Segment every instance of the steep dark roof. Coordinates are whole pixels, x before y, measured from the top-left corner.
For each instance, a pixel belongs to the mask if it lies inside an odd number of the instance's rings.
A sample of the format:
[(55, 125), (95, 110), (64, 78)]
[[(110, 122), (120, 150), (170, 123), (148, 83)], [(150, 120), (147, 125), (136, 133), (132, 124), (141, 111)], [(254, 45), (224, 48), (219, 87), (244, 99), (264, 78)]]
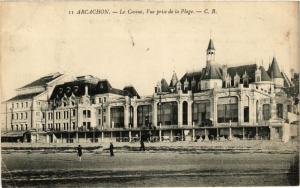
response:
[(166, 80), (163, 78), (161, 81), (161, 92), (170, 92), (170, 89)]
[(281, 73), (284, 79), (284, 87), (289, 87), (293, 84), (292, 83), (291, 81), (286, 74), (282, 72), (283, 73)]
[(260, 66), (259, 68), (261, 71), (261, 81), (271, 81), (271, 79), (265, 70), (263, 66)]
[(215, 50), (215, 49), (212, 39), (210, 39), (209, 44), (207, 50)]
[(28, 88), (31, 87), (42, 86), (46, 86), (46, 84), (61, 76), (63, 74), (59, 73), (55, 73), (50, 75), (49, 75), (39, 78), (39, 79), (32, 82), (18, 89)]
[(201, 78), (202, 80), (215, 79), (222, 79), (222, 76), (220, 68), (216, 65), (212, 64), (206, 67), (202, 78)]
[(138, 93), (134, 87), (132, 86), (126, 86), (126, 88), (125, 86), (123, 90), (125, 94), (126, 95), (130, 97), (137, 96), (137, 98), (141, 98), (140, 97)]
[(121, 95), (125, 95), (125, 91), (118, 89), (112, 87), (110, 83), (106, 80), (102, 80), (98, 81), (98, 83), (87, 82), (86, 80), (74, 80), (76, 81), (69, 82), (63, 83), (65, 84), (58, 85), (55, 87), (51, 95), (50, 100), (57, 98), (62, 98), (65, 94), (68, 98), (69, 97), (73, 94), (78, 97), (83, 96), (85, 93), (85, 86), (88, 86), (88, 95), (92, 96), (98, 94), (111, 93)]
[(249, 65), (245, 65), (233, 67), (229, 67), (227, 70), (227, 72), (233, 79), (236, 74), (237, 73), (240, 77), (242, 82), (242, 80), (243, 76), (245, 72), (247, 73), (248, 77), (249, 84), (250, 83), (255, 81), (255, 72), (257, 68), (257, 65), (255, 64), (251, 64)]
[(18, 95), (8, 100), (8, 101), (23, 100), (27, 99), (31, 99), (36, 96), (40, 94), (41, 93), (43, 92), (36, 92), (38, 93), (33, 93), (21, 95)]
[[(188, 82), (191, 83), (193, 79), (196, 81), (196, 87), (200, 81), (200, 80), (202, 76), (202, 71), (196, 71), (192, 72), (186, 72), (180, 80), (182, 87), (184, 83), (187, 78)], [(191, 84), (190, 84), (189, 84), (189, 88), (187, 89), (192, 89), (190, 88)]]
[(176, 87), (176, 85), (178, 81), (178, 80), (177, 76), (175, 72), (174, 71), (171, 79), (170, 84), (169, 86), (172, 87)]
[(271, 64), (269, 69), (268, 72), (270, 77), (273, 78), (283, 78), (283, 77), (280, 71), (277, 61), (275, 57), (273, 57), (272, 64)]

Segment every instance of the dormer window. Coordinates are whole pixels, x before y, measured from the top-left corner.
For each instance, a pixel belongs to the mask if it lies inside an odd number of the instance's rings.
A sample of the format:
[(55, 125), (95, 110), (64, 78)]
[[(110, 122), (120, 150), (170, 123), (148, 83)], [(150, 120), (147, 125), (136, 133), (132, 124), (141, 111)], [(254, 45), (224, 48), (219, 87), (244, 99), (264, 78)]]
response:
[(248, 87), (249, 83), (248, 76), (247, 76), (243, 78), (243, 83), (244, 87)]
[(78, 86), (74, 86), (74, 92), (76, 93), (77, 92), (79, 87)]

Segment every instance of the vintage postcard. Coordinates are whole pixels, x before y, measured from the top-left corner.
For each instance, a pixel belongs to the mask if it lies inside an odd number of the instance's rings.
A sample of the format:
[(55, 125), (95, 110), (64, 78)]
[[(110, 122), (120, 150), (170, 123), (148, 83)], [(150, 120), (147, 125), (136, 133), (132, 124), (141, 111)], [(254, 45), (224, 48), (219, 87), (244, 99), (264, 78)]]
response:
[(288, 186), (299, 185), (299, 32), (299, 2), (262, 2), (148, 1), (1, 1), (0, 6), (0, 62), (1, 128), (1, 187), (187, 187)]

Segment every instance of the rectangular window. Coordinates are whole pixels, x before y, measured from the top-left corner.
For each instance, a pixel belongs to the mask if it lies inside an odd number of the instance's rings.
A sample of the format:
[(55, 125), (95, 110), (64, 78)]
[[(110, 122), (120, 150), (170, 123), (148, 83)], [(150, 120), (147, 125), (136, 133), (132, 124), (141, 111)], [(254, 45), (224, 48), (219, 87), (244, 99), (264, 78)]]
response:
[(193, 106), (193, 114), (192, 112), (193, 121), (194, 121), (196, 125), (203, 125), (207, 124), (209, 119), (210, 119), (210, 105), (209, 101), (204, 101), (200, 103), (194, 103)]
[(86, 118), (86, 110), (83, 110), (83, 117)]
[(104, 102), (106, 102), (106, 97), (103, 98)]
[(89, 110), (87, 110), (87, 118), (90, 118), (91, 116), (91, 111)]
[(75, 129), (75, 122), (72, 122), (72, 125), (74, 131)]
[(268, 104), (264, 104), (263, 107), (263, 120), (265, 120), (265, 121), (270, 119), (271, 116), (270, 111), (270, 105)]
[[(12, 103), (12, 108), (14, 108), (14, 103)], [(13, 129), (13, 128), (12, 127), (12, 129)]]
[(137, 111), (137, 116), (138, 126), (149, 126), (152, 122), (152, 109), (151, 105), (140, 105), (142, 106), (138, 106)]
[(28, 102), (25, 103), (26, 109), (28, 106)]
[(111, 126), (117, 128), (125, 127), (124, 126), (124, 107), (112, 107), (111, 110)]
[(75, 116), (76, 114), (75, 115), (76, 112), (74, 108), (72, 111), (72, 115)]
[(14, 119), (14, 114), (12, 114), (11, 118)]
[(283, 104), (278, 104), (276, 105), (277, 111), (277, 116), (278, 118), (282, 118), (283, 120)]
[(21, 108), (23, 108), (23, 101), (21, 104)]
[(250, 107), (246, 106), (244, 108), (244, 122), (249, 122), (249, 108)]
[(98, 125), (101, 125), (101, 119), (98, 119)]
[(98, 109), (98, 114), (101, 114), (101, 109)]
[(217, 111), (218, 123), (222, 123), (226, 122), (227, 123), (231, 121), (232, 122), (237, 122), (238, 120), (238, 104), (234, 103), (236, 104), (218, 104), (217, 109)]
[(287, 105), (287, 110), (288, 112), (292, 112), (292, 108), (291, 105)]
[(177, 102), (165, 102), (167, 103), (162, 103), (159, 105), (158, 106), (157, 116), (158, 124), (161, 123), (163, 125), (177, 125), (178, 121), (178, 117), (177, 119), (178, 114), (177, 111), (178, 111)]
[(91, 129), (91, 122), (87, 122), (87, 129)]

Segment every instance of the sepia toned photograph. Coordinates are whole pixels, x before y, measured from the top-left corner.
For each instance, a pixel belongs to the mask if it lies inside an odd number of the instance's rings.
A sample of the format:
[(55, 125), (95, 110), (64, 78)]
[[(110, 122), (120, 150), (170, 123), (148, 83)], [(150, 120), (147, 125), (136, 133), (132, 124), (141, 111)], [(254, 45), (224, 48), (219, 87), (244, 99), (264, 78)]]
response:
[(0, 80), (1, 119), (1, 187), (184, 187), (226, 187), (299, 186), (299, 126), (300, 110), (299, 97), (299, 2), (275, 2), (141, 1), (0, 1)]

